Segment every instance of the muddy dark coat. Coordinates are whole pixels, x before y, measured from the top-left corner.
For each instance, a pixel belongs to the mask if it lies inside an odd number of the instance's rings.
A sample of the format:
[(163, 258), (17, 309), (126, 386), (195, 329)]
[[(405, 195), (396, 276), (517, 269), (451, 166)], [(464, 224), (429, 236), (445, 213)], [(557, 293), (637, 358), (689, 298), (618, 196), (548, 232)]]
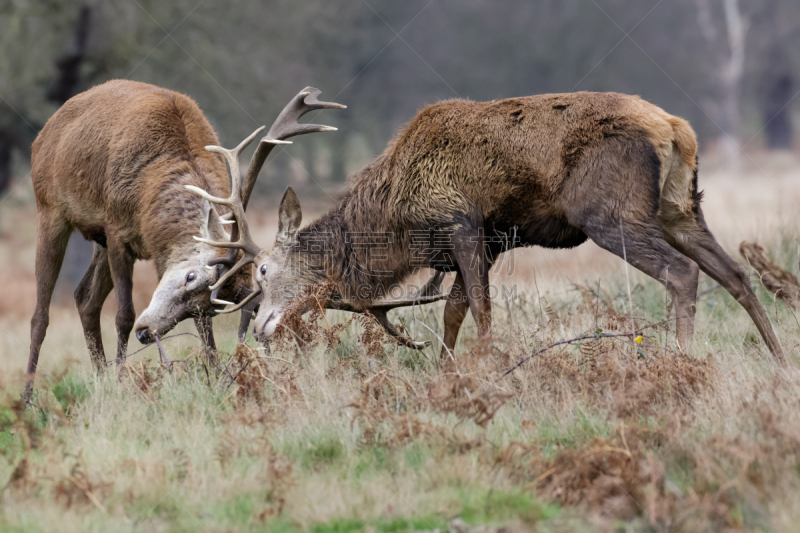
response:
[[(703, 219), (697, 187), (696, 137), (688, 123), (632, 95), (581, 92), (506, 99), (492, 102), (446, 101), (425, 108), (405, 127), (377, 160), (352, 178), (349, 191), (331, 212), (257, 261), (257, 279), (265, 292), (255, 332), (268, 337), (274, 330), (288, 299), (280, 294), (280, 287), (297, 287), (332, 279), (343, 293), (365, 305), (377, 287), (402, 282), (420, 264), (458, 273), (445, 310), (445, 350), (452, 350), (467, 307), (471, 309), (481, 337), (489, 334), (491, 309), (487, 271), (502, 250), (515, 246), (574, 247), (588, 238), (665, 284), (671, 292), (677, 315), (677, 341), (684, 351), (690, 350), (699, 268), (723, 285), (748, 311), (773, 354), (782, 359), (782, 350), (761, 304), (756, 299), (744, 270), (724, 252), (712, 236)], [(280, 264), (306, 264), (314, 251), (307, 241), (317, 234), (328, 234), (329, 259), (325, 269), (282, 268)], [(393, 236), (381, 253), (353, 246), (351, 233), (368, 230)], [(299, 205), (294, 209), (289, 201), (281, 210), (281, 219), (299, 221)], [(431, 233), (428, 254), (414, 255), (423, 232)], [(450, 235), (446, 247), (433, 242), (437, 235)], [(297, 232), (297, 226), (286, 223), (281, 232)], [(352, 268), (354, 257), (369, 268)]]

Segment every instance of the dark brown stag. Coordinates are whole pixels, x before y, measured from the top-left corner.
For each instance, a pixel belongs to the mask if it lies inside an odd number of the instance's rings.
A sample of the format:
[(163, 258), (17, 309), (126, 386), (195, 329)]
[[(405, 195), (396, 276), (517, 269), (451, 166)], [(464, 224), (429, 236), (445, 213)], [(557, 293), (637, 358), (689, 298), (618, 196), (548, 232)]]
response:
[[(224, 159), (204, 148), (220, 143), (210, 125), (194, 101), (181, 94), (143, 83), (117, 80), (96, 87), (69, 100), (49, 120), (32, 146), (32, 176), (38, 211), (38, 231), (36, 259), (37, 305), (32, 321), (28, 381), (25, 396), (29, 397), (49, 319), (50, 301), (70, 234), (76, 229), (95, 243), (91, 265), (76, 291), (75, 298), (93, 363), (101, 371), (106, 363), (100, 329), (100, 309), (113, 287), (119, 304), (115, 322), (118, 336), (117, 362), (123, 361), (135, 317), (132, 299), (132, 272), (135, 259), (153, 259), (160, 281), (151, 303), (136, 323), (137, 337), (147, 343), (192, 316), (208, 347), (215, 346), (211, 330), (212, 296), (238, 302), (252, 292), (252, 277), (248, 267), (220, 277), (237, 258), (193, 239), (199, 233), (210, 239), (229, 240), (215, 207), (185, 189), (188, 184), (225, 196), (230, 190)], [(280, 131), (280, 135), (263, 139), (253, 159), (238, 201), (246, 207), (259, 170), (272, 147), (291, 135), (336, 129), (310, 124)], [(316, 109), (345, 107), (316, 100), (318, 89), (306, 88), (286, 107), (301, 114)], [(254, 138), (261, 128), (237, 148), (237, 153)]]
[[(490, 334), (491, 310), (488, 270), (503, 251), (513, 246), (574, 247), (589, 239), (666, 285), (672, 296), (677, 318), (677, 343), (684, 352), (691, 350), (699, 268), (722, 285), (748, 312), (773, 355), (783, 362), (783, 351), (762, 305), (758, 302), (743, 268), (726, 254), (713, 237), (704, 220), (697, 186), (696, 137), (688, 123), (632, 95), (582, 92), (514, 98), (490, 102), (448, 101), (426, 107), (388, 146), (384, 153), (351, 180), (349, 191), (332, 211), (300, 232), (301, 209), (293, 190), (288, 189), (280, 206), (280, 225), (274, 248), (267, 253), (247, 239), (248, 260), (256, 263), (256, 278), (264, 297), (255, 323), (255, 335), (268, 339), (279, 325), (290, 300), (314, 283), (331, 282), (344, 308), (363, 311), (373, 305), (376, 297), (421, 266), (457, 273), (444, 310), (444, 352), (452, 351), (468, 307), (483, 338)], [(243, 211), (235, 211), (239, 226), (247, 230)], [(193, 189), (209, 201), (220, 203), (217, 198)], [(369, 246), (356, 245), (364, 235)]]

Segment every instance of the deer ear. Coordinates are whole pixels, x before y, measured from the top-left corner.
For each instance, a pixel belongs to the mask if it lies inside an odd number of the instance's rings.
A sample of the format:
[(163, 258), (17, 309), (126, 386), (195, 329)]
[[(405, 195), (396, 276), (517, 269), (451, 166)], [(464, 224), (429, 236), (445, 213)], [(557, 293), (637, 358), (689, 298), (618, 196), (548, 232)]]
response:
[(201, 229), (202, 237), (210, 240), (226, 242), (230, 240), (230, 235), (225, 231), (218, 214), (216, 210), (207, 200), (203, 200), (202, 207), (202, 221)]
[(276, 242), (281, 243), (285, 243), (294, 240), (299, 229), (302, 219), (302, 213), (299, 201), (296, 194), (291, 187), (288, 187), (282, 199), (279, 209), (279, 225), (278, 232), (276, 236)]

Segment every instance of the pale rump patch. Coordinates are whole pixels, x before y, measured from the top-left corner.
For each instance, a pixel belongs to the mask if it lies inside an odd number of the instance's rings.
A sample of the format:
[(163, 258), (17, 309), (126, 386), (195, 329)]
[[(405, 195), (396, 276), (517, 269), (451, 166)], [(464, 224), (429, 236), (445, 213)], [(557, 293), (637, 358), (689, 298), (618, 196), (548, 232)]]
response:
[(686, 120), (668, 114), (663, 110), (639, 98), (632, 98), (626, 102), (626, 111), (637, 118), (639, 123), (645, 128), (659, 158), (661, 166), (659, 181), (660, 201), (662, 205), (669, 204), (685, 214), (689, 214), (693, 206), (693, 187), (692, 180), (696, 165), (697, 143), (696, 134)]

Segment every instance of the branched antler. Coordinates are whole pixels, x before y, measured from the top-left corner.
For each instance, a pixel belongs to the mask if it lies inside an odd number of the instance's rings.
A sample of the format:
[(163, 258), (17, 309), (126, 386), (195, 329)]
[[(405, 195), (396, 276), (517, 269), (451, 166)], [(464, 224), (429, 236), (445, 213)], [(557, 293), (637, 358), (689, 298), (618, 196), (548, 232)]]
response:
[[(233, 150), (227, 150), (218, 146), (206, 146), (207, 150), (222, 154), (226, 158), (231, 174), (231, 196), (226, 199), (215, 197), (198, 187), (187, 185), (186, 188), (213, 203), (225, 206), (232, 211), (233, 220), (224, 219), (222, 223), (235, 224), (232, 230), (230, 242), (221, 242), (195, 237), (199, 241), (213, 246), (228, 248), (229, 251), (225, 257), (215, 259), (209, 262), (209, 266), (222, 265), (223, 271), (215, 284), (210, 287), (212, 291), (211, 300), (214, 304), (227, 305), (231, 303), (217, 299), (219, 289), (243, 267), (254, 261), (261, 248), (251, 238), (245, 212), (252, 191), (261, 169), (273, 147), (278, 144), (292, 144), (285, 140), (293, 136), (320, 131), (336, 131), (335, 127), (313, 124), (301, 124), (297, 120), (310, 111), (319, 109), (342, 108), (347, 106), (329, 102), (320, 102), (317, 97), (322, 92), (312, 87), (306, 87), (291, 100), (278, 116), (265, 137), (261, 139), (243, 182), (239, 170), (239, 155), (265, 127), (258, 129)], [(249, 295), (238, 305), (219, 312), (231, 312), (239, 309), (258, 295), (259, 290)], [(239, 251), (243, 254), (237, 262)]]

